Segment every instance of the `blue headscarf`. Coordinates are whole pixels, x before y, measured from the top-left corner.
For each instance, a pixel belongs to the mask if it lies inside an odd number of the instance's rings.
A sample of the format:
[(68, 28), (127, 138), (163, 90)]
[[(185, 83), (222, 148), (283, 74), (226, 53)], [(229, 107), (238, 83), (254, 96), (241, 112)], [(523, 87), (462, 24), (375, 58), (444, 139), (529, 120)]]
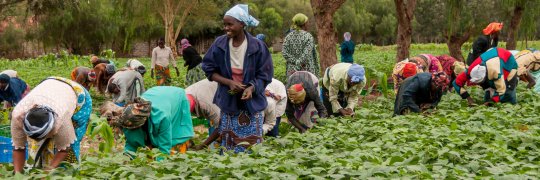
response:
[(239, 4), (228, 10), (225, 14), (225, 16), (230, 16), (242, 22), (248, 27), (254, 27), (258, 25), (259, 23), (259, 21), (250, 15), (249, 16), (248, 5), (244, 4)]
[(265, 41), (266, 36), (263, 34), (258, 34), (257, 33), (256, 38), (262, 41)]
[(354, 83), (358, 83), (359, 82), (364, 81), (365, 75), (365, 70), (363, 66), (356, 64), (352, 64), (349, 69), (348, 71), (348, 75), (351, 77), (351, 81)]

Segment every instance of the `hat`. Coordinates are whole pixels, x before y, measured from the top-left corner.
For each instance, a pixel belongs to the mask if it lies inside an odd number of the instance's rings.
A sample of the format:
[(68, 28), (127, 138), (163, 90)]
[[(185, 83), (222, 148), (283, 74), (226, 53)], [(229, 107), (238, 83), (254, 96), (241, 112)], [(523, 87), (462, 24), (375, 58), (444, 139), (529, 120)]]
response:
[(193, 114), (196, 105), (196, 101), (195, 101), (193, 96), (190, 94), (186, 94), (188, 101), (189, 99), (190, 107), (190, 112), (192, 112)]
[(490, 23), (484, 30), (483, 28), (483, 34), (486, 35), (490, 35), (501, 30), (503, 27), (503, 23), (499, 23), (494, 22)]
[(10, 77), (6, 74), (0, 74), (0, 83), (9, 83), (10, 79)]
[(129, 129), (134, 129), (142, 126), (147, 121), (151, 114), (151, 102), (145, 100), (140, 97), (138, 97), (134, 99), (134, 103), (132, 103), (126, 106), (123, 111), (121, 116), (114, 122), (111, 122), (115, 125)]
[(348, 75), (351, 77), (351, 81), (354, 83), (357, 83), (363, 81), (365, 77), (365, 70), (363, 66), (356, 64), (352, 64), (349, 69), (348, 71)]
[(483, 82), (485, 78), (486, 74), (486, 67), (484, 66), (478, 65), (472, 69), (470, 75), (471, 77), (470, 81), (473, 83), (477, 84)]
[(91, 81), (95, 81), (97, 77), (96, 76), (95, 70), (94, 72), (93, 70), (89, 72), (88, 75), (88, 80)]
[(300, 84), (295, 84), (289, 87), (289, 88), (287, 91), (289, 99), (293, 104), (299, 104), (304, 102), (305, 100), (306, 93), (304, 88), (302, 84), (298, 83)]
[(404, 67), (403, 66), (402, 75), (405, 79), (406, 78), (416, 75), (417, 71), (418, 68), (417, 68), (416, 64), (412, 63), (406, 63)]

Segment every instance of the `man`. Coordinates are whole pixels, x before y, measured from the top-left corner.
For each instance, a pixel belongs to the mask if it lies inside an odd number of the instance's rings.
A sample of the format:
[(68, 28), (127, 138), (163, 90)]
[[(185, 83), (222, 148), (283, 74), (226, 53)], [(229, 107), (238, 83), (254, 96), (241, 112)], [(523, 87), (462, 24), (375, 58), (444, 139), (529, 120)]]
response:
[(179, 71), (171, 48), (165, 46), (164, 38), (158, 39), (158, 47), (155, 47), (152, 52), (151, 67), (151, 78), (154, 78), (154, 73), (155, 73), (158, 86), (163, 85), (170, 85), (171, 81), (169, 66), (171, 64), (175, 68), (177, 76), (179, 76)]
[(120, 106), (133, 102), (135, 98), (140, 96), (144, 91), (144, 85), (143, 78), (139, 72), (132, 70), (126, 69), (128, 70), (119, 71), (114, 74), (109, 81), (107, 87), (107, 91), (112, 94), (113, 102)]
[(357, 64), (345, 63), (338, 63), (326, 69), (323, 79), (322, 93), (323, 95), (323, 102), (327, 110), (331, 112), (335, 116), (352, 116), (360, 94), (365, 84), (365, 71), (363, 66)]
[(30, 90), (29, 86), (22, 80), (18, 78), (11, 78), (6, 74), (0, 74), (0, 102), (6, 101), (5, 102), (4, 108), (8, 108), (17, 105), (19, 102)]
[(517, 71), (518, 65), (513, 55), (507, 50), (500, 48), (492, 48), (476, 59), (466, 71), (460, 74), (453, 83), (453, 85), (456, 91), (463, 99), (467, 99), (468, 103), (471, 107), (475, 103), (467, 91), (464, 87), (467, 84), (480, 85), (485, 90), (484, 105), (490, 105), (499, 102), (509, 102), (513, 104), (517, 104), (516, 93), (515, 89), (518, 81), (517, 76)]

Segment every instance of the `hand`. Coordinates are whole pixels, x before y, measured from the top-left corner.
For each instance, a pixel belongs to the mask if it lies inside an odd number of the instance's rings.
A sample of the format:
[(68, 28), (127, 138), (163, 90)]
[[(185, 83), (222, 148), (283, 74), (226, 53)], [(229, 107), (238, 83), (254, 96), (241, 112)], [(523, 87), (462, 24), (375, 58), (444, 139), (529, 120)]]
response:
[(200, 145), (195, 146), (192, 148), (196, 151), (202, 150), (203, 149), (207, 147), (202, 144)]
[(319, 112), (319, 116), (320, 118), (324, 118), (328, 117), (328, 115), (326, 111), (322, 111), (324, 112)]
[(350, 111), (343, 108), (341, 108), (340, 110), (339, 108), (339, 113), (344, 116), (349, 116), (353, 113), (350, 113)]
[(537, 84), (533, 82), (529, 82), (527, 86), (528, 89), (531, 89)]
[(426, 110), (431, 108), (432, 105), (429, 103), (424, 103), (423, 105), (422, 103), (420, 107), (422, 111)]
[(353, 115), (354, 113), (354, 111), (350, 108), (345, 108), (346, 112), (347, 110), (348, 115)]
[(177, 67), (175, 67), (177, 77), (178, 76), (180, 76), (179, 71)]
[(469, 96), (470, 97), (467, 97), (468, 106), (471, 107), (477, 106), (477, 104), (475, 104), (473, 99)]
[(252, 95), (254, 87), (252, 86), (248, 87), (248, 88), (244, 90), (242, 95), (241, 100), (248, 100), (252, 98)]
[(231, 80), (230, 80), (228, 85), (230, 90), (233, 93), (231, 94), (236, 94), (236, 93), (244, 91), (246, 89), (246, 85), (243, 85), (242, 83)]
[(495, 104), (492, 102), (486, 102), (482, 105), (488, 106), (492, 106)]
[(153, 80), (154, 78), (154, 69), (150, 69), (152, 70), (149, 72), (151, 72), (150, 76)]

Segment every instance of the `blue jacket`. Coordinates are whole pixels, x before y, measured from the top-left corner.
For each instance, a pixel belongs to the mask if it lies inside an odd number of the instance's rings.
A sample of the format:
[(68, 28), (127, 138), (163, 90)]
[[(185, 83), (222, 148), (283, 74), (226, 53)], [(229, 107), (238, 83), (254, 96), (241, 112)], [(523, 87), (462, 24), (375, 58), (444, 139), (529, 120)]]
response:
[[(243, 68), (243, 84), (254, 86), (254, 91), (250, 100), (243, 102), (240, 98), (242, 93), (238, 93), (234, 95), (231, 95), (227, 92), (231, 89), (227, 85), (219, 84), (213, 102), (225, 113), (236, 113), (240, 110), (248, 110), (248, 112), (253, 113), (261, 111), (265, 109), (267, 105), (266, 97), (264, 95), (265, 88), (271, 81), (273, 77), (273, 65), (271, 55), (263, 42), (258, 40), (247, 32), (245, 32), (248, 43)], [(228, 44), (229, 38), (225, 35), (224, 35), (217, 38), (203, 58), (202, 65), (203, 70), (210, 81), (213, 73), (217, 73), (226, 78), (232, 79), (232, 73), (230, 59), (230, 53)]]
[(341, 62), (352, 63), (354, 62), (353, 57), (353, 56), (355, 49), (355, 45), (353, 41), (351, 40), (349, 41), (344, 41), (341, 45), (341, 52), (340, 50), (341, 56)]
[(22, 98), (23, 93), (24, 93), (27, 88), (27, 84), (22, 80), (18, 78), (10, 78), (9, 87), (5, 90), (0, 90), (0, 102), (2, 101), (6, 101), (10, 102), (13, 106), (17, 105), (17, 104)]

